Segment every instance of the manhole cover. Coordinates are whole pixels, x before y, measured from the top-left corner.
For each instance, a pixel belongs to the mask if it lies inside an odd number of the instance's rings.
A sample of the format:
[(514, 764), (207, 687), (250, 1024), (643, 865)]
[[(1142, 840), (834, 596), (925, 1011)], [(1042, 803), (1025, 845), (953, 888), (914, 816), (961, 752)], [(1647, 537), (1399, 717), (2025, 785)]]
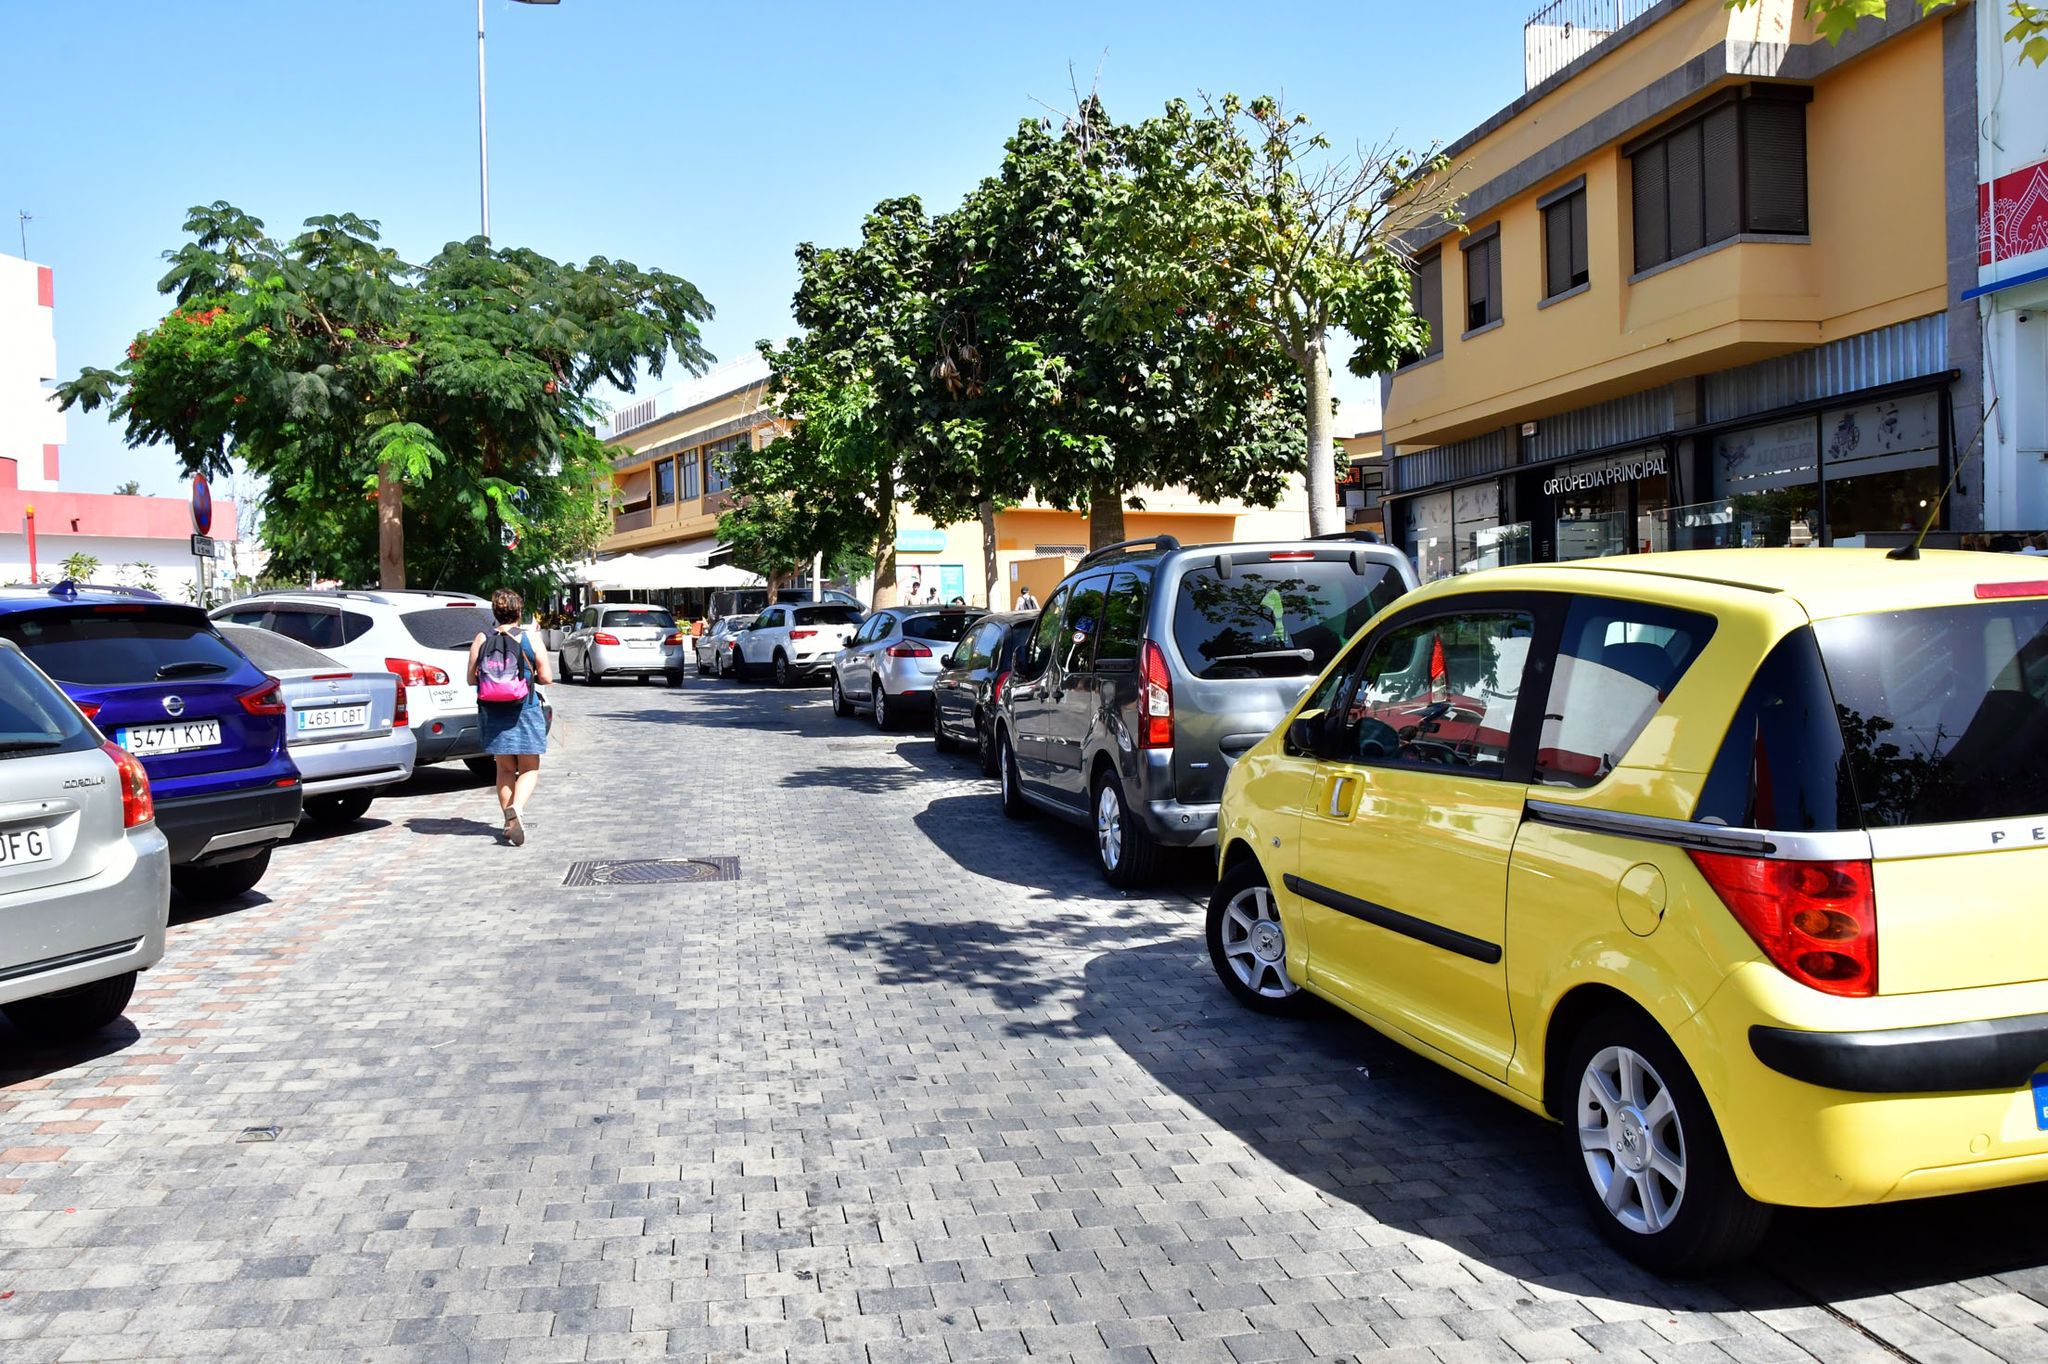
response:
[(564, 881), (564, 886), (594, 886), (737, 881), (739, 873), (737, 856), (715, 856), (695, 858), (599, 860), (579, 861), (571, 864)]

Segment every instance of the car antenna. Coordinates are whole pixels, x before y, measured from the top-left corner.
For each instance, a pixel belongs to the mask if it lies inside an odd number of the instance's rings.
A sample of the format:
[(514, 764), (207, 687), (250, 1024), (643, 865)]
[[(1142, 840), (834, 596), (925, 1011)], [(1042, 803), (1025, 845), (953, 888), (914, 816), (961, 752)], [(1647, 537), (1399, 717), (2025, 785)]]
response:
[(2000, 399), (1995, 395), (1985, 410), (1971, 445), (1957, 460), (1950, 478), (1929, 509), (1928, 515), (1918, 533), (1910, 544), (1896, 547), (1886, 553), (1887, 560), (1914, 561), (1920, 559), (1920, 549), (1930, 532), (1948, 497), (1955, 487), (1968, 461), (1980, 446), (1992, 414)]

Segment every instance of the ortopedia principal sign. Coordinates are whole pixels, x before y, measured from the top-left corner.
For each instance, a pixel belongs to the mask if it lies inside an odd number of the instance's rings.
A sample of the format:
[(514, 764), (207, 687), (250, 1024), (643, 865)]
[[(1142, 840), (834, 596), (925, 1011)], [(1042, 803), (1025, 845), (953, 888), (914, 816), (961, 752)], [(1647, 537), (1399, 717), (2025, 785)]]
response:
[(1653, 452), (1635, 458), (1592, 467), (1565, 471), (1545, 481), (1544, 494), (1551, 496), (1599, 488), (1615, 484), (1632, 482), (1647, 478), (1663, 476), (1667, 473), (1667, 461), (1664, 452)]

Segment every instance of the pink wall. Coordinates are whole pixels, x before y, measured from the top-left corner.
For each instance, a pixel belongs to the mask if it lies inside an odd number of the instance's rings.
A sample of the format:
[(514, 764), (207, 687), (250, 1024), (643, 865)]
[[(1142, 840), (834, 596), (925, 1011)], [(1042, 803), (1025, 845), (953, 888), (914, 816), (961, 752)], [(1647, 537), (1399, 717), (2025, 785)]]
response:
[[(18, 534), (27, 508), (34, 507), (39, 541), (45, 537), (58, 538), (69, 534), (186, 541), (192, 533), (189, 503), (182, 498), (32, 491), (0, 486), (0, 529)], [(236, 515), (232, 501), (216, 498), (213, 505), (212, 536), (216, 539), (236, 539)]]

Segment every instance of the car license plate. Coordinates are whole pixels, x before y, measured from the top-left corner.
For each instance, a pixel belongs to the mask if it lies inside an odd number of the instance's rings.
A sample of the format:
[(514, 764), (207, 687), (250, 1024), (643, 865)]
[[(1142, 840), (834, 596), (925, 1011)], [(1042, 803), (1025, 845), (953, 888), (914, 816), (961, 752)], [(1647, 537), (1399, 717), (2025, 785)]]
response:
[(629, 648), (643, 649), (655, 647), (656, 641), (650, 639), (630, 639), (625, 642)]
[(2048, 1131), (2048, 1070), (2034, 1074), (2031, 1081), (2031, 1089), (2034, 1111), (2038, 1129)]
[(297, 727), (301, 732), (363, 726), (367, 719), (369, 708), (365, 705), (331, 705), (297, 710)]
[(222, 742), (219, 720), (207, 719), (174, 724), (137, 727), (118, 731), (116, 738), (120, 746), (139, 756), (148, 756), (194, 750), (216, 746)]
[(50, 861), (53, 855), (50, 847), (47, 830), (41, 826), (0, 831), (0, 868)]

